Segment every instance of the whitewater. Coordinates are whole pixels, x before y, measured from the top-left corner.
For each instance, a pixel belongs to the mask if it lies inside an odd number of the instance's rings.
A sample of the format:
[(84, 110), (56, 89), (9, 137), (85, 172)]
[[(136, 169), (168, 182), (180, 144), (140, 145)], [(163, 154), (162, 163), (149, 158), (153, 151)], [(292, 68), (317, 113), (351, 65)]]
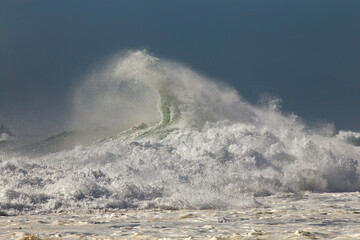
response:
[[(41, 214), (59, 211), (75, 211), (113, 209), (214, 210), (237, 209), (261, 206), (257, 197), (270, 197), (277, 194), (294, 194), (306, 191), (316, 193), (353, 192), (360, 191), (360, 170), (359, 166), (360, 152), (360, 133), (348, 131), (335, 132), (329, 124), (317, 129), (306, 126), (297, 115), (281, 111), (278, 98), (270, 98), (264, 103), (256, 106), (248, 103), (231, 87), (208, 78), (179, 63), (154, 57), (145, 50), (123, 52), (113, 57), (103, 66), (97, 68), (87, 75), (82, 83), (75, 87), (72, 94), (73, 108), (70, 121), (71, 131), (27, 147), (1, 151), (0, 156), (0, 208), (3, 215)], [(61, 147), (66, 142), (68, 147)]]

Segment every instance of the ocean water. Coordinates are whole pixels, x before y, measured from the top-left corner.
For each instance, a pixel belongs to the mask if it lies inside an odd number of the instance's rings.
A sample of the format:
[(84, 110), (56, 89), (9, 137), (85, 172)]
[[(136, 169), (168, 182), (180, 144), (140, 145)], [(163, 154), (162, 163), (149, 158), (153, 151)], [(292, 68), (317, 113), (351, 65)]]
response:
[[(256, 198), (280, 193), (317, 192), (343, 192), (360, 191), (360, 133), (345, 131), (336, 132), (328, 125), (314, 129), (305, 125), (297, 115), (281, 112), (280, 100), (276, 98), (265, 99), (262, 105), (256, 106), (249, 104), (232, 88), (195, 72), (189, 68), (178, 63), (153, 57), (144, 50), (124, 52), (115, 56), (104, 65), (90, 73), (73, 92), (73, 112), (70, 120), (71, 130), (35, 143), (19, 145), (14, 142), (14, 147), (5, 146), (0, 154), (0, 209), (7, 214), (44, 213), (61, 210), (130, 209), (230, 209), (259, 206)], [(0, 144), (9, 140), (9, 135), (2, 134)]]

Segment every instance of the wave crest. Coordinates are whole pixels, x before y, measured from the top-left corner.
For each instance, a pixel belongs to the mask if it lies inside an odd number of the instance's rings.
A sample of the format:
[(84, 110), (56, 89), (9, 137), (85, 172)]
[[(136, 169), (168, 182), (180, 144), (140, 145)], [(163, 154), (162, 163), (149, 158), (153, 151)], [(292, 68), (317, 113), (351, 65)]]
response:
[(104, 68), (88, 77), (75, 93), (74, 116), (75, 128), (86, 126), (99, 126), (123, 130), (131, 127), (135, 124), (143, 122), (157, 128), (163, 128), (167, 126), (178, 128), (191, 127), (200, 128), (207, 122), (214, 122), (223, 120), (252, 121), (254, 114), (250, 107), (244, 102), (234, 90), (216, 83), (204, 77), (177, 63), (158, 59), (148, 54), (144, 49), (140, 51), (130, 51), (115, 57)]

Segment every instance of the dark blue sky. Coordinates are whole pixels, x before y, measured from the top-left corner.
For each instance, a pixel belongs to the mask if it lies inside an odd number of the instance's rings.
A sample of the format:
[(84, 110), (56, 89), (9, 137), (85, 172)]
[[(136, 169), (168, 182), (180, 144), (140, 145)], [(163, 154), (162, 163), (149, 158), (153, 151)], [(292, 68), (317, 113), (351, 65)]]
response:
[(124, 49), (146, 49), (156, 56), (178, 61), (207, 76), (226, 82), (237, 89), (244, 98), (253, 103), (257, 102), (262, 94), (266, 93), (282, 98), (284, 110), (298, 115), (309, 123), (334, 122), (338, 129), (360, 130), (360, 0), (277, 1), (258, 1), (254, 0), (240, 1), (135, 1), (34, 1), (0, 0), (0, 120), (22, 131), (29, 127), (33, 131), (50, 129), (54, 132), (62, 130), (65, 124), (70, 103), (68, 95), (74, 86), (92, 67), (108, 57)]

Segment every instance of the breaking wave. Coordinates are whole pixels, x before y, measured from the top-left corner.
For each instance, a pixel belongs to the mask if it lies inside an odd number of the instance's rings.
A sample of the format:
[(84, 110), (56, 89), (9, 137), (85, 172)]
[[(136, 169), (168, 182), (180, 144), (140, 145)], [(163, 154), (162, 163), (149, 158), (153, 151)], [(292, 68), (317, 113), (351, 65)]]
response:
[(132, 127), (137, 123), (143, 126), (150, 126), (152, 131), (168, 128), (200, 128), (207, 122), (216, 122), (224, 120), (241, 122), (252, 121), (254, 114), (250, 106), (240, 99), (239, 95), (232, 89), (215, 83), (177, 63), (158, 59), (150, 55), (145, 51), (138, 51), (115, 57), (104, 69), (98, 72), (93, 72), (75, 93), (74, 124), (73, 128), (95, 128), (110, 129), (116, 132)]
[[(270, 100), (264, 106), (252, 106), (242, 99), (235, 90), (215, 82), (178, 63), (157, 59), (143, 50), (128, 52), (115, 57), (104, 67), (91, 73), (74, 92), (74, 106), (72, 127), (80, 132), (100, 132), (91, 144), (81, 144), (69, 150), (48, 152), (49, 146), (43, 143), (45, 154), (34, 157), (29, 154), (0, 154), (0, 209), (11, 214), (30, 212), (43, 212), (59, 210), (116, 208), (213, 209), (236, 208), (257, 205), (256, 197), (285, 192), (312, 191), (317, 192), (360, 191), (360, 149), (358, 145), (359, 133), (341, 132), (336, 136), (331, 128), (311, 129), (304, 125), (296, 115), (280, 113), (276, 99)], [(73, 141), (71, 131), (61, 135), (61, 142)], [(58, 138), (52, 138), (50, 143), (55, 144)]]

